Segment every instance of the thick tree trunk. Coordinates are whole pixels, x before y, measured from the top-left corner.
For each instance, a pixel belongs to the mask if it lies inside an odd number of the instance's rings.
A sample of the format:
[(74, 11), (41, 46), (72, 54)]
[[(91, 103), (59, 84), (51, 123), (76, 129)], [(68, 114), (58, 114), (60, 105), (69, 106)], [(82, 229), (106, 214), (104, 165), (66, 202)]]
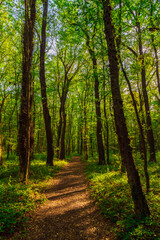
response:
[(47, 20), (48, 4), (48, 0), (44, 0), (43, 3), (43, 10), (42, 29), (41, 37), (40, 54), (40, 76), (41, 90), (42, 102), (43, 110), (43, 114), (45, 122), (45, 126), (47, 141), (47, 160), (46, 164), (52, 166), (53, 166), (53, 158), (54, 154), (53, 145), (53, 138), (51, 126), (51, 118), (49, 112), (47, 100), (46, 88), (45, 71), (45, 57), (46, 39), (46, 30)]
[(27, 182), (29, 168), (30, 154), (30, 131), (31, 113), (30, 115), (31, 109), (30, 103), (31, 91), (31, 66), (32, 62), (33, 44), (34, 32), (34, 28), (36, 13), (36, 0), (28, 1), (30, 0), (25, 0), (25, 21), (24, 25), (23, 42), (23, 49), (22, 70), (22, 77), (21, 98), (21, 104), (19, 120), (19, 151), (20, 169), (20, 173), (21, 181), (28, 183)]
[(130, 187), (132, 196), (134, 203), (134, 208), (137, 219), (138, 218), (146, 217), (150, 215), (149, 209), (144, 195), (142, 189), (138, 172), (135, 165), (132, 153), (132, 149), (130, 145), (130, 142), (123, 109), (123, 103), (121, 97), (119, 83), (119, 73), (117, 53), (114, 34), (115, 30), (112, 22), (111, 11), (111, 5), (110, 0), (102, 0), (103, 4), (104, 16), (105, 32), (108, 48), (108, 54), (110, 66), (111, 86), (113, 102), (115, 120), (115, 124), (118, 137), (118, 141), (120, 150), (120, 153), (125, 165), (127, 172), (128, 180)]

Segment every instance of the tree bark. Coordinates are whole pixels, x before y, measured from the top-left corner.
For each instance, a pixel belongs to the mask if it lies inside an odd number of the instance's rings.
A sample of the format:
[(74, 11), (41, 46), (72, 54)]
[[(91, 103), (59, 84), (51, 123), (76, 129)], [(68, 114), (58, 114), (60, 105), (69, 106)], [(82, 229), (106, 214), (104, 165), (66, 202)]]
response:
[(92, 60), (93, 67), (93, 71), (95, 83), (95, 105), (96, 109), (97, 125), (97, 130), (96, 134), (97, 138), (98, 151), (99, 159), (99, 165), (104, 165), (105, 163), (105, 157), (103, 141), (102, 136), (102, 130), (101, 113), (100, 106), (99, 89), (99, 82), (97, 68), (97, 60), (94, 52), (90, 45), (89, 36), (86, 36), (87, 38), (86, 44)]
[(121, 59), (120, 60), (122, 71), (124, 75), (126, 82), (127, 82), (130, 93), (132, 100), (132, 101), (136, 115), (137, 121), (139, 127), (140, 137), (140, 142), (141, 148), (140, 146), (142, 160), (144, 161), (144, 170), (146, 181), (146, 191), (148, 192), (150, 187), (149, 174), (148, 174), (147, 157), (147, 152), (145, 139), (143, 127), (141, 123), (140, 118), (138, 112), (137, 105), (135, 100), (134, 95), (132, 91), (131, 85), (126, 72), (123, 66)]
[(141, 72), (142, 86), (142, 90), (145, 106), (146, 117), (147, 127), (147, 137), (149, 145), (150, 153), (150, 160), (148, 161), (155, 162), (156, 162), (155, 149), (154, 139), (153, 135), (151, 119), (150, 113), (150, 109), (148, 97), (147, 91), (146, 80), (146, 75), (145, 66), (143, 50), (142, 44), (141, 33), (140, 23), (138, 21), (137, 23), (138, 35), (139, 51), (141, 62)]
[[(63, 88), (62, 91), (62, 97), (61, 95), (60, 100), (61, 104), (59, 113), (60, 117), (58, 129), (58, 133), (57, 148), (58, 148), (57, 153), (57, 157), (61, 159), (63, 159), (65, 158), (65, 138), (66, 122), (66, 118), (65, 107), (66, 99), (68, 91), (68, 89)], [(62, 150), (62, 154), (61, 152)], [(63, 155), (63, 158), (62, 157)]]
[(62, 127), (61, 141), (60, 154), (60, 158), (61, 160), (65, 159), (65, 140), (66, 126), (66, 114), (64, 110), (63, 114)]
[[(152, 44), (154, 51), (155, 57), (156, 63), (155, 61), (156, 65), (156, 71), (157, 83), (159, 95), (160, 98), (160, 83), (159, 68), (159, 62), (157, 50), (154, 39), (154, 34), (151, 33), (151, 38)], [(150, 20), (152, 28), (152, 29), (156, 29), (155, 28), (153, 21), (153, 2), (152, 0), (150, 1), (151, 3), (151, 11)]]
[(84, 119), (84, 146), (85, 160), (88, 160), (88, 144), (87, 129), (87, 111), (86, 107), (87, 109), (86, 102), (86, 93), (85, 91), (84, 103), (83, 107)]
[[(12, 130), (11, 125), (12, 121), (12, 117), (14, 113), (16, 107), (16, 103), (12, 111), (11, 112), (8, 122), (8, 126), (9, 136), (7, 137), (9, 137), (8, 141), (7, 152), (7, 159), (9, 159), (9, 155), (12, 147), (11, 140), (12, 142)], [(17, 102), (17, 99), (16, 100)]]
[(121, 156), (126, 168), (127, 174), (132, 196), (134, 203), (134, 208), (137, 219), (138, 218), (146, 217), (150, 215), (150, 212), (148, 207), (147, 202), (143, 193), (138, 172), (135, 165), (132, 153), (132, 149), (130, 145), (130, 140), (128, 134), (125, 117), (124, 118), (123, 103), (121, 97), (120, 89), (119, 84), (119, 71), (118, 64), (117, 51), (115, 41), (115, 34), (114, 36), (115, 31), (114, 26), (112, 22), (111, 9), (111, 5), (110, 0), (102, 0), (103, 6), (104, 16), (105, 32), (108, 48), (108, 54), (110, 67), (111, 87), (113, 102), (115, 122), (116, 129), (118, 137), (118, 140), (120, 151)]
[(45, 126), (47, 141), (47, 159), (46, 164), (52, 166), (53, 166), (53, 159), (54, 155), (53, 144), (53, 138), (51, 126), (51, 117), (50, 117), (48, 105), (47, 100), (46, 88), (45, 71), (45, 57), (46, 39), (46, 32), (47, 20), (48, 4), (48, 0), (44, 0), (43, 3), (43, 9), (42, 28), (41, 36), (40, 55), (40, 76), (41, 90), (42, 102), (43, 110), (43, 114), (45, 122)]
[(21, 103), (19, 121), (19, 132), (18, 136), (19, 148), (20, 173), (21, 181), (27, 183), (28, 173), (29, 169), (30, 153), (30, 136), (31, 108), (30, 104), (31, 92), (31, 69), (33, 50), (34, 27), (36, 15), (36, 0), (25, 0), (25, 21), (24, 25), (23, 42), (23, 49), (22, 70), (22, 77), (21, 98)]
[(4, 155), (3, 150), (3, 142), (4, 136), (2, 126), (2, 112), (4, 105), (6, 97), (7, 96), (3, 97), (3, 99), (0, 105), (0, 165), (3, 165), (3, 153)]

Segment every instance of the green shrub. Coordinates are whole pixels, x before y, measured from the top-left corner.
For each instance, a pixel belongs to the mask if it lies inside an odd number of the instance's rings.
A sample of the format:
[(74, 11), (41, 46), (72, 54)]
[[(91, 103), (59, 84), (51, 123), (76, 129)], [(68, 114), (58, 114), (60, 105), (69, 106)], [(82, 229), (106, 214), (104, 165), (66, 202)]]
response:
[(14, 233), (18, 227), (23, 226), (26, 221), (26, 214), (35, 208), (37, 204), (42, 203), (45, 199), (44, 195), (42, 195), (42, 191), (47, 185), (47, 180), (53, 178), (54, 174), (68, 162), (64, 161), (56, 160), (55, 159), (53, 167), (46, 166), (45, 160), (46, 156), (43, 154), (37, 154), (31, 164), (30, 173), (30, 177), (28, 185), (21, 184), (19, 181), (19, 166), (18, 168), (19, 162), (14, 155), (12, 159), (6, 160), (4, 164), (0, 170), (0, 236)]
[[(160, 180), (159, 182), (160, 174), (160, 163), (149, 163), (149, 173), (150, 177), (151, 191), (146, 195), (150, 209), (151, 213), (151, 217), (142, 221), (137, 221), (135, 218), (133, 208), (133, 203), (131, 197), (130, 190), (126, 174), (120, 173), (117, 160), (116, 164), (112, 164), (112, 167), (104, 166), (100, 166), (93, 160), (89, 160), (86, 169), (86, 173), (88, 178), (90, 182), (90, 186), (92, 198), (94, 199), (101, 209), (106, 218), (110, 220), (113, 226), (111, 230), (117, 235), (117, 240), (128, 240), (133, 239), (137, 240), (139, 239), (144, 240), (148, 239), (149, 240), (160, 239)], [(145, 192), (145, 180), (143, 170), (143, 165), (140, 159), (137, 156), (136, 162), (141, 177), (142, 185)], [(120, 161), (119, 164), (120, 167)]]

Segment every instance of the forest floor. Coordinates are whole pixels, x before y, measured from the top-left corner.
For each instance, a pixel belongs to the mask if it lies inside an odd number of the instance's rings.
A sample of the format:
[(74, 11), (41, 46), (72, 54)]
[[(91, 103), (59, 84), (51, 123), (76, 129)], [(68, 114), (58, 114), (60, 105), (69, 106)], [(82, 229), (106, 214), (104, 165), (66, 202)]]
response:
[(87, 181), (85, 177), (85, 163), (81, 162), (79, 157), (76, 156), (71, 159), (69, 164), (66, 165), (51, 181), (51, 183), (46, 191), (46, 196), (47, 200), (45, 203), (35, 210), (27, 223), (25, 228), (26, 230), (25, 234), (19, 233), (15, 235), (10, 240), (14, 239), (35, 240), (92, 240), (110, 240), (114, 239), (113, 233), (110, 233), (110, 223), (102, 215), (99, 209), (95, 205), (91, 199)]

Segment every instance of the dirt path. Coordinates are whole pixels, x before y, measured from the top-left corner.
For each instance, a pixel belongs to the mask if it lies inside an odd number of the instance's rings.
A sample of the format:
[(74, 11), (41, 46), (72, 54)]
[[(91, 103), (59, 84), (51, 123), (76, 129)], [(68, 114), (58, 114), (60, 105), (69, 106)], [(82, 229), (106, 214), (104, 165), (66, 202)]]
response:
[(94, 240), (108, 240), (112, 239), (108, 229), (109, 229), (109, 226), (102, 216), (99, 210), (97, 210), (93, 203), (90, 199), (90, 195), (87, 189), (87, 183), (84, 176), (84, 164), (80, 161), (80, 157), (73, 157), (68, 165), (63, 168), (63, 170), (58, 173), (56, 178), (54, 178), (52, 183), (46, 193), (48, 200), (45, 204), (35, 211), (32, 218), (29, 222), (27, 227), (28, 233), (21, 239), (28, 240)]

